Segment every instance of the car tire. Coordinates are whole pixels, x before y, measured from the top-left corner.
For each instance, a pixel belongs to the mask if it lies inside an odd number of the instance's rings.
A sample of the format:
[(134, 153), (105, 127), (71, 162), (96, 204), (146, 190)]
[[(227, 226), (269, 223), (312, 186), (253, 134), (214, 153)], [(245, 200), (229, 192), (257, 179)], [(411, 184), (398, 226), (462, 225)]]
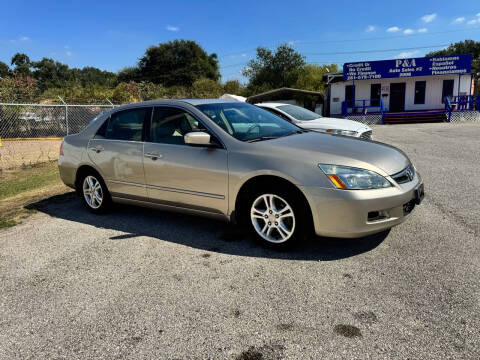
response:
[(80, 192), (83, 202), (87, 209), (93, 213), (99, 214), (104, 213), (110, 208), (111, 202), (111, 197), (105, 183), (99, 174), (93, 171), (85, 173), (80, 182)]
[(253, 190), (249, 193), (242, 211), (243, 222), (257, 242), (266, 247), (276, 249), (287, 249), (299, 244), (305, 238), (306, 230), (306, 223), (305, 208), (295, 192), (289, 190), (284, 188), (273, 186), (267, 186)]

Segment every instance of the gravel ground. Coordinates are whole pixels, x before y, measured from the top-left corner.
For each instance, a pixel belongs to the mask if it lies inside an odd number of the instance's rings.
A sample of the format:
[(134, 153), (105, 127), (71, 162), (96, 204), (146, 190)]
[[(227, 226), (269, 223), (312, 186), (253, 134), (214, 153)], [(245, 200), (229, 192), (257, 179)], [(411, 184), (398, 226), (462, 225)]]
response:
[(120, 207), (108, 215), (95, 216), (86, 212), (78, 199), (63, 195), (38, 205), (41, 212), (20, 225), (0, 232), (0, 359), (48, 358), (53, 359), (100, 358), (223, 359), (480, 359), (480, 193), (480, 124), (423, 124), (375, 127), (375, 139), (398, 146), (407, 152), (423, 175), (427, 193), (424, 201), (407, 222), (380, 236), (351, 240), (313, 238), (295, 251), (280, 253), (258, 248), (251, 240), (240, 237), (226, 224), (205, 219), (130, 207)]

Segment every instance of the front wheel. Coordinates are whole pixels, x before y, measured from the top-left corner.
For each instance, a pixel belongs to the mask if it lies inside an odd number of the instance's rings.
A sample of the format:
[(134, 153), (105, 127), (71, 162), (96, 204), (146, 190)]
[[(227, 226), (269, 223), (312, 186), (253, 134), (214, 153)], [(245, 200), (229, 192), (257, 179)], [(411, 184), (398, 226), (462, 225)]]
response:
[(257, 240), (264, 245), (273, 248), (283, 248), (290, 247), (303, 238), (304, 230), (304, 221), (303, 210), (300, 204), (291, 193), (284, 191), (257, 191), (251, 198), (249, 202), (249, 217), (252, 231)]
[(91, 173), (85, 176), (82, 182), (82, 195), (84, 203), (89, 211), (96, 213), (101, 213), (105, 211), (109, 207), (110, 203), (110, 196), (105, 184), (101, 178), (97, 174)]

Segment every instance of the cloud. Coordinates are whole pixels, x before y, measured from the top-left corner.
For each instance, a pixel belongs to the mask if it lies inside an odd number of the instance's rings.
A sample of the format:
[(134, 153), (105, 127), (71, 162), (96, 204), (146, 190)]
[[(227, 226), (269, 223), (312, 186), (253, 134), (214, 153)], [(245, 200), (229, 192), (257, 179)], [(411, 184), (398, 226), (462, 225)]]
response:
[(26, 36), (21, 36), (19, 40), (22, 41), (26, 41), (30, 40), (30, 38)]
[(387, 32), (391, 32), (392, 33), (397, 32), (401, 30), (399, 27), (395, 26), (391, 27), (386, 30)]
[(480, 23), (480, 19), (474, 19), (470, 20), (466, 23), (469, 25), (473, 25), (479, 23)]
[(480, 17), (480, 13), (477, 13), (476, 16), (479, 17)]
[(166, 29), (167, 31), (176, 32), (180, 30), (180, 28), (176, 26), (168, 25), (167, 24)]
[(465, 20), (465, 17), (459, 17), (453, 20), (455, 21), (451, 22), (454, 24), (460, 24), (464, 22), (465, 22), (466, 18)]
[(421, 17), (421, 20), (425, 22), (425, 23), (429, 23), (433, 21), (434, 21), (437, 16), (437, 14), (435, 13), (431, 13), (433, 14), (428, 14)]
[(69, 49), (71, 47), (67, 45), (64, 46), (65, 49)]
[(428, 31), (428, 29), (426, 28), (421, 28), (416, 31), (419, 33), (427, 33)]
[(71, 51), (66, 51), (66, 55), (70, 57), (74, 55), (73, 54)]
[(403, 32), (404, 34), (409, 35), (414, 34), (414, 30), (412, 29), (405, 29)]
[(396, 58), (408, 58), (412, 57), (417, 54), (418, 54), (419, 51), (417, 50), (413, 51), (407, 52), (402, 52), (397, 55)]
[(366, 32), (371, 32), (375, 31), (376, 27), (372, 25), (368, 25), (365, 31)]

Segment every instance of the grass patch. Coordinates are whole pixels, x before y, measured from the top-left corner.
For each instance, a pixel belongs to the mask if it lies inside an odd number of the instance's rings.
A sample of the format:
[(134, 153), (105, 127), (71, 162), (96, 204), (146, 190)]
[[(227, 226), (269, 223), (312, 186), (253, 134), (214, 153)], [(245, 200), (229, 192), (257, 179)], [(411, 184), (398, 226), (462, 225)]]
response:
[(13, 220), (0, 220), (0, 229), (6, 228), (14, 226), (18, 224), (17, 221)]
[(26, 208), (30, 204), (70, 191), (62, 182), (60, 178), (58, 169), (57, 162), (46, 163), (12, 170), (7, 170), (0, 173), (0, 229), (10, 227), (20, 223), (25, 218), (36, 211)]
[(41, 164), (12, 170), (4, 170), (0, 175), (0, 200), (2, 200), (19, 194), (28, 191), (54, 184), (60, 184), (61, 181), (59, 175), (58, 167), (56, 162), (50, 162)]

